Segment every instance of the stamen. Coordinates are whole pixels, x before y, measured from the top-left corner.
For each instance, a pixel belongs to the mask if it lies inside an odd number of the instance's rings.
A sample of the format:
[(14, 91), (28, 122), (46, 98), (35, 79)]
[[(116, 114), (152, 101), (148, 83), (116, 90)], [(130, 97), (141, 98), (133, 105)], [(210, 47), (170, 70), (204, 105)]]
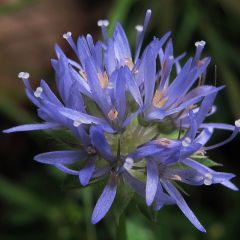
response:
[(128, 58), (127, 57), (124, 61), (126, 65), (127, 65), (130, 70), (132, 70), (134, 67), (134, 62), (133, 64), (132, 59)]
[(93, 155), (96, 154), (96, 151), (93, 147), (89, 146), (87, 148), (87, 152), (89, 155)]
[(132, 169), (134, 162), (132, 158), (128, 157), (125, 159), (125, 161), (123, 165), (124, 168), (128, 171)]
[(105, 19), (106, 20), (99, 20), (97, 23), (98, 26), (101, 27), (103, 26), (106, 27), (109, 25), (109, 21)]
[(200, 46), (203, 47), (206, 45), (206, 42), (202, 40), (200, 41), (195, 42), (195, 46), (198, 47)]
[(168, 99), (167, 97), (163, 98), (164, 94), (164, 92), (156, 90), (156, 91), (153, 98), (152, 103), (155, 107), (159, 108), (163, 107), (163, 106), (167, 100)]
[(196, 155), (201, 156), (205, 156), (206, 152), (205, 150), (201, 149), (197, 151), (196, 154)]
[(206, 45), (206, 42), (202, 40), (195, 43), (196, 48), (196, 52), (192, 63), (193, 66), (196, 65), (199, 67), (203, 65), (201, 64), (204, 64), (204, 62), (201, 62), (204, 60), (199, 61), (200, 57), (205, 45)]
[(37, 87), (34, 93), (34, 96), (37, 98), (39, 98), (41, 95), (43, 91), (42, 87)]
[(78, 127), (82, 124), (81, 120), (77, 119), (78, 120), (74, 120), (73, 125), (74, 127)]
[(86, 81), (87, 81), (87, 76), (86, 72), (81, 69), (80, 71), (79, 69), (79, 73), (82, 78)]
[(107, 38), (107, 28), (109, 24), (109, 21), (105, 19), (106, 20), (98, 20), (97, 24), (100, 28), (101, 26), (102, 33), (105, 41)]
[(63, 38), (66, 39), (70, 38), (72, 35), (72, 34), (69, 30), (68, 32), (63, 34)]
[[(135, 64), (136, 62), (139, 57), (143, 41), (145, 33), (151, 17), (151, 13), (152, 13), (150, 9), (149, 8), (146, 12), (146, 13), (143, 26), (142, 30), (139, 35), (137, 39), (136, 50), (135, 58), (134, 59)], [(140, 29), (141, 31), (141, 28)]]
[(191, 139), (188, 137), (187, 137), (182, 141), (182, 145), (185, 147), (188, 147), (191, 143)]
[(108, 80), (108, 76), (106, 72), (102, 73), (98, 73), (98, 77), (100, 84), (103, 89), (107, 88), (109, 79)]
[(212, 184), (213, 182), (213, 177), (211, 173), (206, 173), (204, 176), (204, 178), (203, 183), (208, 186)]
[(240, 119), (239, 119), (235, 121), (235, 126), (238, 128), (240, 128)]
[(135, 28), (138, 32), (142, 32), (143, 30), (143, 26), (141, 25), (136, 25)]
[(154, 142), (164, 147), (167, 147), (170, 143), (171, 145), (172, 141), (166, 138), (161, 138), (154, 141)]
[(219, 143), (212, 145), (213, 146), (204, 147), (204, 150), (210, 150), (221, 146), (226, 144), (231, 141), (236, 137), (240, 130), (240, 119), (238, 120), (236, 120), (235, 123), (235, 128), (230, 136), (230, 137), (223, 141)]
[(182, 178), (178, 175), (172, 175), (171, 179), (174, 180), (178, 181), (182, 181)]
[(18, 78), (24, 79), (28, 79), (30, 76), (31, 75), (27, 72), (21, 72), (18, 74)]
[(78, 54), (77, 48), (74, 42), (72, 37), (72, 33), (68, 31), (67, 33), (63, 34), (63, 38), (67, 40), (67, 41), (74, 51), (77, 56)]
[(114, 108), (110, 110), (108, 114), (108, 118), (112, 121), (113, 121), (117, 118), (118, 114), (117, 110)]

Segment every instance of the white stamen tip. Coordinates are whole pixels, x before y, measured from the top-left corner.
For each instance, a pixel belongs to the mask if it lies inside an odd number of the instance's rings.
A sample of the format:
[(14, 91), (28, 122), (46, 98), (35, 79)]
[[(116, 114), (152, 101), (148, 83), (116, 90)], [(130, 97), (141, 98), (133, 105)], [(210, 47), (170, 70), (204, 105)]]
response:
[(105, 19), (106, 20), (98, 20), (97, 24), (99, 27), (103, 27), (101, 26), (107, 27), (109, 25), (109, 21)]
[(153, 13), (152, 12), (151, 9), (148, 9), (146, 13), (149, 14)]
[(182, 145), (185, 147), (189, 146), (191, 142), (191, 139), (188, 137), (187, 137), (182, 141)]
[(27, 72), (21, 72), (18, 74), (18, 78), (24, 79), (28, 79), (30, 76), (31, 75)]
[(198, 40), (195, 44), (196, 47), (202, 46), (203, 48), (206, 44), (207, 43), (203, 40), (199, 41)]
[(143, 26), (141, 25), (136, 25), (135, 28), (138, 32), (142, 32), (143, 30)]
[(130, 170), (132, 167), (134, 163), (133, 159), (129, 157), (128, 156), (125, 160), (123, 167), (127, 170)]
[(174, 58), (172, 55), (170, 56), (169, 57), (170, 60), (174, 60)]
[(213, 177), (211, 173), (206, 173), (204, 177), (203, 183), (208, 186), (209, 184), (210, 186), (213, 182)]
[(63, 34), (63, 38), (66, 39), (67, 39), (72, 36), (72, 33), (68, 31), (68, 32)]
[(73, 126), (75, 127), (79, 127), (82, 123), (79, 119), (75, 120), (74, 119)]
[(240, 119), (239, 119), (235, 121), (235, 126), (239, 128), (240, 128)]
[(42, 87), (37, 87), (34, 93), (34, 96), (37, 98), (39, 98), (41, 95), (43, 91)]

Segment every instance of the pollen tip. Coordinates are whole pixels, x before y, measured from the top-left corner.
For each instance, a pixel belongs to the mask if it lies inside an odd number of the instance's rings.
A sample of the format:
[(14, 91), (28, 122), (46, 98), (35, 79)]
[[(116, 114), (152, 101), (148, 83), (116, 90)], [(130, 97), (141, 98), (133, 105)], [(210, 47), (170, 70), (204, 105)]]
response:
[(207, 44), (206, 43), (204, 40), (199, 41), (195, 42), (195, 46), (198, 47), (200, 46), (203, 47)]
[(67, 39), (72, 36), (72, 33), (69, 31), (65, 33), (64, 32), (63, 37), (65, 39)]
[(149, 8), (146, 12), (147, 14), (151, 14), (152, 12), (151, 8), (150, 10)]
[(238, 128), (240, 128), (240, 119), (239, 119), (235, 121), (235, 126)]
[(125, 160), (124, 165), (123, 163), (123, 167), (127, 170), (130, 170), (132, 167), (134, 163), (134, 161), (131, 157), (127, 157)]
[(213, 182), (213, 177), (211, 173), (207, 173), (204, 175), (204, 179), (203, 183), (208, 186), (212, 184)]
[(34, 93), (34, 96), (37, 98), (39, 98), (41, 95), (43, 91), (43, 88), (41, 87), (37, 87)]
[(138, 32), (142, 32), (143, 30), (143, 26), (141, 25), (136, 25), (135, 28)]
[(27, 72), (21, 72), (18, 74), (18, 78), (24, 79), (28, 79), (30, 76), (31, 75)]
[(78, 119), (76, 120), (74, 120), (73, 125), (75, 127), (79, 127), (80, 126), (82, 122)]
[(191, 139), (188, 137), (187, 137), (182, 141), (182, 145), (185, 147), (189, 146), (191, 142)]
[(97, 25), (100, 27), (105, 26), (103, 27), (107, 27), (109, 25), (109, 21), (105, 19), (104, 20), (100, 19), (99, 21), (98, 19)]

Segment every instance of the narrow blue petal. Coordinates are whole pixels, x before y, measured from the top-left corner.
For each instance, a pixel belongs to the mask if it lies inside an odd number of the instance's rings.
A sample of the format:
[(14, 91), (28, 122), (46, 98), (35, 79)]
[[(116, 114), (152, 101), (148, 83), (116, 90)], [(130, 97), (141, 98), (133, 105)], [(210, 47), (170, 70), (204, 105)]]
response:
[(107, 43), (107, 47), (104, 53), (104, 60), (107, 72), (110, 77), (112, 73), (113, 73), (117, 66), (117, 62), (114, 50), (114, 44), (113, 39), (108, 39)]
[(139, 88), (135, 79), (129, 69), (127, 69), (125, 75), (126, 79), (126, 83), (130, 92), (134, 99), (138, 104), (141, 108), (143, 106), (143, 102), (141, 94)]
[(154, 201), (154, 205), (153, 207), (155, 211), (159, 211), (164, 205), (169, 205), (177, 203), (175, 201), (175, 200), (170, 197), (170, 196), (163, 192), (163, 189), (161, 184), (159, 181), (158, 185), (157, 190)]
[(229, 181), (224, 181), (226, 182), (222, 182), (221, 184), (226, 187), (234, 191), (238, 191), (239, 190), (238, 187), (231, 182)]
[(167, 181), (162, 182), (162, 183), (164, 187), (169, 194), (176, 202), (179, 207), (184, 214), (191, 222), (197, 229), (203, 232), (207, 232), (206, 231), (197, 218), (188, 206), (184, 199), (178, 190), (168, 181)]
[(131, 54), (130, 48), (129, 45), (128, 40), (124, 31), (120, 23), (118, 22), (116, 25), (116, 27), (113, 34), (114, 44), (115, 55), (116, 57), (119, 61), (123, 61), (127, 59), (132, 59)]
[(199, 135), (195, 138), (194, 142), (200, 143), (202, 146), (206, 144), (209, 140), (211, 137), (213, 133), (213, 129), (210, 127), (208, 128), (206, 128), (201, 131)]
[(87, 59), (86, 62), (86, 72), (88, 81), (92, 95), (92, 98), (98, 105), (104, 113), (107, 117), (107, 115), (111, 109), (111, 105), (110, 105), (106, 95), (103, 90), (103, 89), (100, 84), (100, 82), (98, 78), (98, 74), (95, 67), (94, 63), (89, 59)]
[(175, 108), (171, 108), (170, 110), (166, 111), (166, 115), (170, 115), (178, 112), (184, 109), (189, 106), (194, 104), (198, 102), (204, 97), (210, 94), (220, 91), (223, 87), (219, 87), (217, 88), (213, 87), (206, 92), (202, 92), (202, 94), (192, 98), (186, 101), (185, 101), (177, 107)]
[(92, 126), (90, 129), (90, 135), (92, 144), (96, 149), (105, 159), (109, 161), (113, 161), (114, 157), (113, 158), (112, 152), (110, 146), (107, 141), (104, 135), (104, 133), (102, 129), (100, 127)]
[(125, 115), (126, 109), (126, 102), (125, 89), (126, 91), (125, 84), (125, 74), (127, 67), (124, 67), (119, 70), (118, 76), (116, 81), (116, 85), (114, 91), (116, 105), (116, 109), (118, 113), (118, 118), (122, 121)]
[(63, 172), (67, 174), (73, 175), (77, 175), (80, 173), (78, 171), (74, 170), (71, 169), (67, 167), (62, 164), (57, 163), (57, 164), (54, 165), (56, 168)]
[(58, 106), (62, 106), (62, 104), (56, 96), (51, 90), (47, 83), (43, 80), (41, 80), (40, 86), (41, 86), (43, 90), (43, 94), (46, 96), (47, 100)]
[(45, 164), (49, 164), (54, 165), (58, 163), (61, 164), (72, 164), (79, 161), (84, 160), (86, 157), (86, 152), (84, 151), (54, 151), (52, 152), (48, 152), (36, 155), (34, 158), (35, 161), (40, 162)]
[(69, 108), (59, 108), (58, 111), (64, 116), (74, 121), (78, 121), (84, 124), (91, 124), (93, 123), (98, 124), (105, 123), (104, 120), (97, 117), (92, 116), (78, 111), (73, 110)]
[(152, 203), (155, 197), (157, 190), (159, 180), (158, 173), (158, 166), (156, 162), (152, 160), (147, 160), (147, 172), (146, 189), (146, 202), (149, 207)]
[(89, 182), (92, 177), (93, 174), (95, 170), (95, 159), (93, 158), (89, 158), (87, 161), (87, 162), (84, 168), (79, 171), (79, 175), (80, 183), (84, 186), (86, 186)]
[(47, 122), (46, 123), (34, 124), (27, 124), (14, 127), (7, 129), (2, 132), (6, 133), (19, 132), (25, 131), (29, 131), (42, 130), (53, 129), (60, 128), (61, 126), (60, 124)]
[(144, 71), (144, 91), (145, 95), (144, 104), (147, 106), (151, 104), (153, 96), (155, 84), (156, 72), (156, 54), (151, 50), (153, 49), (149, 48), (145, 57), (144, 62), (145, 66)]
[(109, 210), (115, 198), (117, 189), (117, 180), (116, 176), (111, 176), (109, 181), (107, 185), (105, 187), (100, 197), (97, 202), (93, 211), (91, 222), (94, 224), (98, 223), (106, 214)]

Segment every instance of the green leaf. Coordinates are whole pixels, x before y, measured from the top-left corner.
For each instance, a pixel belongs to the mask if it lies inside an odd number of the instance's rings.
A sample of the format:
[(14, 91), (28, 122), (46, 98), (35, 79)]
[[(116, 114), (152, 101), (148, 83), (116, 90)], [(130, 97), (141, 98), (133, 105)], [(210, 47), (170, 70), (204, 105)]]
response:
[(210, 159), (205, 156), (203, 156), (193, 155), (191, 158), (196, 161), (208, 167), (222, 166), (222, 164), (216, 162)]

